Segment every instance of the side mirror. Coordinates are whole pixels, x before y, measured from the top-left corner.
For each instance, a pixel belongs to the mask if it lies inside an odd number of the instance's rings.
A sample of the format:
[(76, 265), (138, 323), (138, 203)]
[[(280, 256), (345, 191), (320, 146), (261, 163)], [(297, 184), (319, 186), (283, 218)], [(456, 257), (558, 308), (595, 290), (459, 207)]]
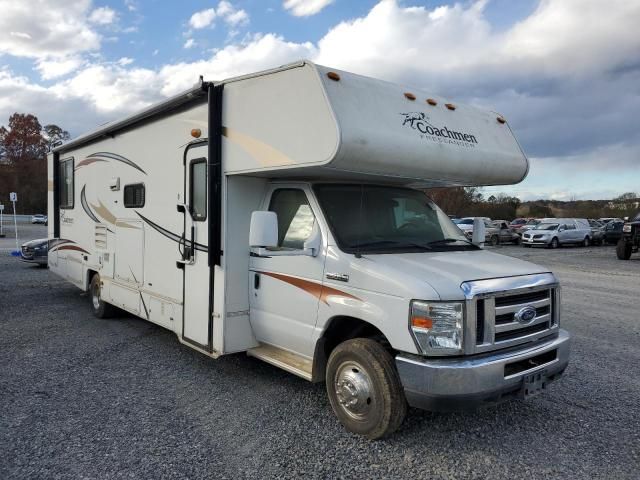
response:
[(482, 248), (485, 242), (486, 234), (486, 227), (483, 220), (479, 218), (475, 218), (473, 228), (472, 243)]
[(264, 247), (262, 248), (276, 247), (278, 243), (278, 230), (277, 215), (275, 212), (265, 211), (253, 211), (251, 217), (249, 239), (250, 247)]

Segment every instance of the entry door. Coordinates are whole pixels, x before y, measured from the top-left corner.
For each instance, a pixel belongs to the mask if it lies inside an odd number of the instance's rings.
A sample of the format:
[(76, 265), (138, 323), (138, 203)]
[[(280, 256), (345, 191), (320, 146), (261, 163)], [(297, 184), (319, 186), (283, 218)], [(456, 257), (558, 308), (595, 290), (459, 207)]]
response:
[(207, 143), (188, 146), (185, 155), (185, 186), (184, 231), (181, 245), (183, 256), (182, 263), (184, 267), (183, 326), (183, 339), (210, 351), (211, 341), (210, 289), (208, 257), (207, 169)]
[[(251, 257), (249, 277), (250, 305), (250, 320), (255, 337), (260, 342), (270, 344), (304, 356), (311, 357), (313, 353), (311, 340), (317, 317), (324, 265), (324, 251), (321, 247), (317, 257), (299, 255), (291, 256)], [(278, 248), (293, 251), (302, 250), (304, 242), (312, 233), (318, 218), (314, 205), (310, 204), (309, 197), (303, 187), (288, 187), (276, 188), (271, 192), (268, 209), (278, 215)]]

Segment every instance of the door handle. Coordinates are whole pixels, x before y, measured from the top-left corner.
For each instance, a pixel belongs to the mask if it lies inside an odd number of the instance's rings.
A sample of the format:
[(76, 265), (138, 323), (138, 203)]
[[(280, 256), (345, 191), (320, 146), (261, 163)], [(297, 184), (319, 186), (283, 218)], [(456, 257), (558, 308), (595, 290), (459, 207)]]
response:
[(259, 289), (260, 285), (260, 276), (258, 273), (254, 273), (254, 289)]

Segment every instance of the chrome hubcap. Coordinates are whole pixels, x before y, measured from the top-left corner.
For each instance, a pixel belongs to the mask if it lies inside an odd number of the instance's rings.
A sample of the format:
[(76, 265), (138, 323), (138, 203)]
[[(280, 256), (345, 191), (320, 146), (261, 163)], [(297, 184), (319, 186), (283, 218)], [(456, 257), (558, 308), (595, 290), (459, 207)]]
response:
[(355, 419), (361, 420), (367, 416), (372, 407), (372, 383), (369, 377), (363, 368), (357, 362), (349, 361), (340, 365), (335, 375), (334, 386), (338, 401), (343, 410), (350, 416)]
[(97, 311), (100, 307), (100, 290), (98, 285), (95, 285), (93, 289), (92, 290), (92, 300), (93, 306)]

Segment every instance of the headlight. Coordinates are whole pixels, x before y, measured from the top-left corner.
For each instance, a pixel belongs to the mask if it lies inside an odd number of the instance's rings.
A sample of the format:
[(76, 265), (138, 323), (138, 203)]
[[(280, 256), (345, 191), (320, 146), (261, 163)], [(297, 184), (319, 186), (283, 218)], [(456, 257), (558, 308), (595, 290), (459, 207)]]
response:
[(434, 302), (412, 301), (410, 308), (410, 327), (416, 341), (423, 353), (427, 355), (449, 355), (462, 353), (463, 337), (463, 323), (464, 315), (462, 302)]
[(628, 233), (630, 233), (632, 229), (632, 225), (628, 224), (623, 226), (623, 232)]

